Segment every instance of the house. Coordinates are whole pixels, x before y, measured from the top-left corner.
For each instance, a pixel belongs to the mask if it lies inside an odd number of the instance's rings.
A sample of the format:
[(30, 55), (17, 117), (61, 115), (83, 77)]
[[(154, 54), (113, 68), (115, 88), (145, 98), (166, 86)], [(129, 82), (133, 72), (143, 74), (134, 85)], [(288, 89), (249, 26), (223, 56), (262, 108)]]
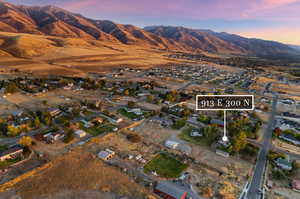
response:
[(279, 167), (284, 170), (292, 170), (292, 166), (291, 162), (288, 161), (288, 160), (281, 158), (279, 158), (275, 160), (275, 164)]
[(16, 111), (12, 112), (12, 115), (15, 117), (21, 117), (24, 112), (21, 110), (20, 111)]
[(109, 159), (113, 158), (113, 157), (115, 154), (115, 152), (109, 149), (105, 149), (105, 150), (99, 152), (98, 155), (99, 158), (105, 161), (109, 160)]
[(165, 142), (165, 146), (168, 148), (172, 149), (176, 149), (179, 145), (179, 143), (174, 141), (168, 140)]
[(99, 113), (100, 116), (108, 120), (109, 122), (114, 123), (119, 123), (123, 121), (123, 119), (121, 118), (119, 118), (114, 115), (109, 115), (109, 116), (103, 113)]
[(154, 189), (154, 193), (158, 195), (162, 198), (167, 199), (205, 199), (199, 196), (192, 190), (190, 185), (185, 183), (182, 181), (161, 181), (159, 182), (158, 182)]
[(98, 122), (96, 123), (102, 124), (104, 121), (104, 119), (100, 117), (97, 117), (93, 119), (93, 122)]
[(292, 183), (292, 189), (295, 191), (300, 192), (300, 180), (293, 180)]
[(210, 122), (210, 124), (215, 125), (222, 127), (224, 126), (224, 121), (216, 119), (212, 119)]
[(199, 131), (195, 130), (192, 130), (190, 134), (191, 137), (202, 137), (203, 135), (203, 133)]
[(300, 140), (297, 139), (294, 135), (290, 134), (283, 134), (278, 137), (286, 141), (293, 143), (295, 145), (300, 145)]
[(78, 130), (74, 132), (74, 133), (77, 138), (81, 138), (86, 136), (88, 134), (84, 131), (82, 130)]
[(17, 145), (15, 146), (10, 148), (5, 151), (4, 151), (0, 153), (0, 161), (4, 161), (8, 159), (12, 159), (18, 156), (19, 155), (23, 152), (23, 148), (21, 146)]
[(54, 132), (48, 133), (43, 136), (46, 141), (51, 143), (55, 143), (54, 142), (59, 140), (63, 138), (64, 137), (64, 133), (61, 131), (56, 131), (58, 132)]
[(228, 157), (231, 155), (227, 152), (222, 150), (217, 149), (216, 151), (216, 155), (217, 154), (224, 157)]
[(57, 108), (49, 108), (48, 111), (51, 116), (54, 117), (60, 114), (61, 112), (61, 110)]
[(140, 108), (128, 109), (126, 108), (125, 110), (130, 113), (133, 113), (139, 116), (143, 115), (143, 113), (141, 109)]
[(81, 120), (80, 120), (84, 125), (85, 128), (89, 128), (93, 126), (95, 126), (90, 122), (87, 121), (83, 119)]

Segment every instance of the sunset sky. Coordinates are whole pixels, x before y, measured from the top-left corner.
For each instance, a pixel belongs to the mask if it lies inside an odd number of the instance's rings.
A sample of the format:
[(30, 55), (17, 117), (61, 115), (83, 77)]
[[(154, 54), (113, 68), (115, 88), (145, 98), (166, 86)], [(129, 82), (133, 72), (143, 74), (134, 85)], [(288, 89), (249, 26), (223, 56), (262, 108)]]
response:
[(85, 16), (98, 19), (108, 19), (120, 23), (136, 25), (140, 27), (151, 25), (173, 25), (201, 29), (211, 29), (215, 31), (225, 31), (230, 33), (234, 33), (249, 37), (254, 37), (279, 41), (286, 43), (300, 45), (300, 0), (7, 0), (7, 2), (29, 5), (55, 5), (73, 12), (81, 13)]

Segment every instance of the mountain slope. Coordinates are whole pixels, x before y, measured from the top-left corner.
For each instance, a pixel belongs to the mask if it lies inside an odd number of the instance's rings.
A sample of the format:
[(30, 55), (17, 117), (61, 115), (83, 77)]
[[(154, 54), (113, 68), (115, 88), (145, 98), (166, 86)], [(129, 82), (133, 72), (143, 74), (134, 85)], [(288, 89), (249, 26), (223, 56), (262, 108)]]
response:
[(37, 7), (23, 6), (17, 6), (0, 0), (0, 31), (19, 33), (25, 33), (63, 37), (81, 38), (87, 40), (94, 40), (146, 47), (158, 49), (163, 49), (179, 51), (203, 52), (204, 51), (212, 53), (229, 54), (266, 55), (289, 54), (293, 55), (298, 53), (297, 50), (281, 43), (261, 40), (244, 38), (239, 36), (225, 33), (218, 33), (207, 30), (197, 30), (180, 27), (158, 26), (147, 27), (142, 29), (132, 25), (124, 25), (105, 20), (95, 20), (87, 18), (81, 15), (70, 12), (63, 9), (52, 6)]
[(147, 32), (140, 28), (130, 25), (122, 25), (109, 21), (95, 20), (89, 19), (79, 14), (75, 14), (59, 8), (52, 6), (39, 7), (19, 6), (4, 2), (0, 2), (0, 31), (26, 33), (42, 34), (46, 35), (66, 37), (75, 37), (87, 39), (95, 39), (105, 41), (120, 42), (126, 44), (136, 44), (156, 47), (160, 48), (181, 49), (181, 46), (175, 42), (162, 38), (151, 33)]
[(265, 55), (288, 54), (295, 55), (300, 53), (293, 48), (287, 45), (278, 42), (262, 40), (258, 39), (252, 39), (246, 38), (236, 35), (225, 33), (219, 33), (208, 30), (202, 30), (190, 29), (182, 27), (162, 26), (151, 26), (149, 27), (145, 27), (144, 29), (157, 35), (162, 36), (166, 38), (171, 38), (179, 42), (193, 47), (194, 48), (200, 48), (206, 51), (217, 53), (234, 53), (238, 54), (261, 55), (265, 56)]

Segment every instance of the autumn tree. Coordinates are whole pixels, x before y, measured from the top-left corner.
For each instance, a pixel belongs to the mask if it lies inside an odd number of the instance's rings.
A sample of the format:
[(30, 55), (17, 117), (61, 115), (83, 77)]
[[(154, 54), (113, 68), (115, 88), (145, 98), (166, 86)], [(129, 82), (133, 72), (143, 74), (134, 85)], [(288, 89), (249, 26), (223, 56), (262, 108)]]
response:
[(247, 144), (247, 137), (246, 133), (242, 131), (243, 132), (241, 132), (237, 135), (234, 137), (233, 142), (233, 148), (232, 146), (233, 152), (239, 153), (237, 152), (239, 152), (245, 148)]
[(14, 136), (12, 137), (19, 135), (21, 133), (20, 128), (18, 128), (12, 125), (8, 125), (7, 129), (8, 131), (8, 135), (10, 136)]
[(211, 187), (207, 187), (205, 188), (204, 188), (202, 192), (202, 196), (206, 198), (210, 198), (213, 197), (214, 193), (213, 195), (213, 191)]
[(23, 146), (24, 147), (28, 147), (32, 146), (33, 140), (28, 136), (24, 136), (20, 138), (22, 139), (19, 140), (19, 144)]
[(39, 117), (36, 117), (34, 121), (34, 124), (36, 128), (40, 128), (41, 127), (41, 123)]
[(132, 101), (129, 101), (127, 106), (130, 108), (134, 108), (136, 105), (136, 103)]

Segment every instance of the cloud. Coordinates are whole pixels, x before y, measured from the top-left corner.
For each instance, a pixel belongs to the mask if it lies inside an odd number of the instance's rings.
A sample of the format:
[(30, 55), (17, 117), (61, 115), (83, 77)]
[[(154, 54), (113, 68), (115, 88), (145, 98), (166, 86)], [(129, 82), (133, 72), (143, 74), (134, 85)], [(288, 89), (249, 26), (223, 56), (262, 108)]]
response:
[(249, 6), (251, 7), (240, 14), (242, 15), (240, 16), (247, 18), (255, 17), (255, 16), (263, 14), (270, 11), (275, 12), (276, 9), (282, 8), (290, 5), (295, 3), (299, 3), (300, 1), (300, 0), (260, 0), (258, 1), (253, 1), (253, 4)]
[(84, 8), (97, 5), (97, 0), (75, 0), (77, 1), (73, 1), (65, 3), (64, 3), (63, 7), (66, 9), (68, 9), (72, 11), (77, 11), (82, 9), (83, 8)]

